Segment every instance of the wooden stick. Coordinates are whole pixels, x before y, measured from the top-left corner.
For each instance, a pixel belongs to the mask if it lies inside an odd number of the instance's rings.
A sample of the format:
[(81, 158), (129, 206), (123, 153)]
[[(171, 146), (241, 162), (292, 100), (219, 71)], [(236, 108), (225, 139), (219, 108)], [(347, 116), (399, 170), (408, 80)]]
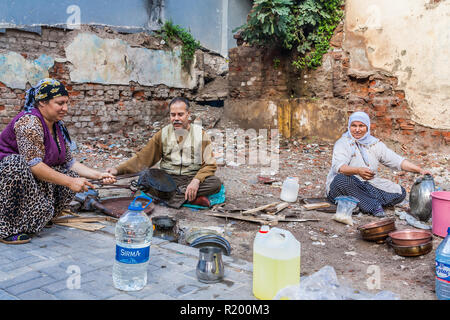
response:
[(318, 219), (305, 219), (285, 218), (284, 216), (276, 217), (278, 216), (273, 216), (265, 215), (268, 220), (264, 219), (261, 219), (239, 215), (235, 215), (216, 213), (206, 213), (206, 215), (211, 216), (219, 217), (228, 218), (247, 221), (252, 222), (264, 224), (268, 224), (268, 222), (275, 222), (273, 221), (280, 222), (314, 222), (321, 221)]
[(91, 217), (87, 217), (77, 216), (79, 217), (68, 218), (70, 217), (57, 218), (52, 220), (53, 223), (68, 223), (87, 222), (91, 222), (110, 221), (116, 221), (118, 220), (111, 217), (102, 216), (98, 217), (90, 216)]
[(239, 215), (235, 215), (216, 213), (206, 213), (206, 215), (211, 216), (227, 218), (231, 218), (234, 219), (247, 221), (256, 223), (265, 224), (268, 222), (264, 220), (252, 217), (245, 216)]
[(314, 209), (330, 207), (331, 205), (330, 203), (324, 202), (320, 202), (318, 203), (306, 204), (302, 206), (307, 210), (314, 210)]
[(279, 202), (273, 202), (273, 203), (262, 206), (256, 208), (243, 211), (241, 214), (244, 215), (255, 213), (259, 211), (261, 211), (277, 205), (281, 203)]
[(284, 202), (283, 202), (279, 204), (274, 208), (274, 212), (273, 209), (267, 210), (265, 210), (267, 214), (274, 215), (275, 215), (283, 210), (289, 206), (290, 206), (290, 203)]
[(96, 231), (105, 227), (105, 225), (94, 223), (87, 223), (79, 222), (75, 223), (75, 222), (66, 223), (58, 222), (57, 225), (68, 226), (66, 227), (71, 227), (87, 231)]

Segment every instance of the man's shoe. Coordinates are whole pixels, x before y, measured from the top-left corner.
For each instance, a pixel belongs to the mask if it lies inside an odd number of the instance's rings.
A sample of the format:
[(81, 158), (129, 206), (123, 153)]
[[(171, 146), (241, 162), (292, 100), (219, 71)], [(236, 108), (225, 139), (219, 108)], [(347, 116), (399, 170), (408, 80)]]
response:
[(195, 205), (206, 207), (208, 207), (208, 209), (211, 205), (209, 199), (205, 196), (198, 196), (196, 199), (191, 202), (189, 202), (190, 204)]

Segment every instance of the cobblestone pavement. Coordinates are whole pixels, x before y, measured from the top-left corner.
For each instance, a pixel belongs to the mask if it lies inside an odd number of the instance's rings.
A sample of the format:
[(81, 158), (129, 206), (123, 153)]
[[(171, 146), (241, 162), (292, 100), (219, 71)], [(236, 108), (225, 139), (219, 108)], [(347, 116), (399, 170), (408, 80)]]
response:
[(56, 225), (51, 228), (46, 228), (32, 238), (30, 243), (19, 245), (9, 245), (0, 243), (0, 300), (173, 300), (254, 300), (252, 293), (252, 263), (235, 259), (230, 256), (223, 256), (225, 267), (225, 276), (223, 281), (215, 284), (205, 284), (197, 280), (195, 272), (198, 259), (198, 249), (153, 237), (148, 268), (148, 283), (144, 289), (134, 292), (126, 292), (118, 290), (112, 284), (112, 269), (115, 251), (114, 225), (108, 221), (105, 228), (92, 232)]

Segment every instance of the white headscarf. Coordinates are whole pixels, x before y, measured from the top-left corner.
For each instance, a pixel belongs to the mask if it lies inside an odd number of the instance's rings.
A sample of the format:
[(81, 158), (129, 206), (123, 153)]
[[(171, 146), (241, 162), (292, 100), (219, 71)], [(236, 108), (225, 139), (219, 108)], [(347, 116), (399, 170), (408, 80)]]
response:
[[(366, 165), (369, 166), (369, 161), (366, 149), (369, 146), (379, 141), (380, 140), (374, 137), (370, 134), (370, 118), (366, 113), (361, 111), (354, 112), (349, 118), (348, 127), (348, 131), (342, 135), (349, 139), (355, 143), (351, 143), (354, 152), (356, 151), (356, 147), (358, 148)], [(352, 135), (350, 131), (351, 123), (357, 121), (364, 123), (367, 127), (367, 132), (363, 137), (359, 139), (355, 139)]]

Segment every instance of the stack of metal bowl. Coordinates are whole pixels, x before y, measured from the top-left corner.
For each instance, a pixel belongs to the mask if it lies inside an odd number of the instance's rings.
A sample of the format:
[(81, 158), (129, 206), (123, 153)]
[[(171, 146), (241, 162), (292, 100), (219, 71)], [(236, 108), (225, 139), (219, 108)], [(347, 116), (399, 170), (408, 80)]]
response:
[(386, 241), (388, 234), (396, 229), (395, 222), (395, 218), (387, 218), (379, 221), (374, 222), (363, 225), (358, 227), (358, 231), (359, 230), (363, 239), (369, 241), (374, 241), (378, 243), (382, 243)]
[(433, 246), (432, 241), (432, 233), (428, 231), (424, 230), (412, 229), (406, 229), (390, 232), (387, 240), (388, 244), (392, 247), (397, 255), (411, 257), (423, 255), (428, 253), (432, 250)]

